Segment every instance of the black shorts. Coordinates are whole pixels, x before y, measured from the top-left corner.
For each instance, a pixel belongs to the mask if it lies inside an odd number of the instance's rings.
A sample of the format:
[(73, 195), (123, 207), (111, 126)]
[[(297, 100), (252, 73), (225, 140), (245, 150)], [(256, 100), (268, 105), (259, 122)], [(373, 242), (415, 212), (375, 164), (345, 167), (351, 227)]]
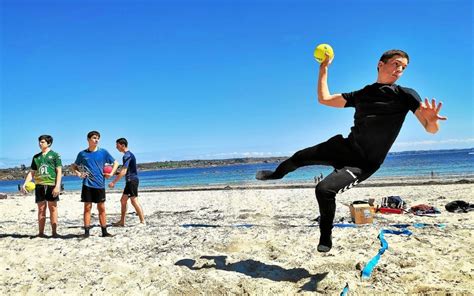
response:
[(48, 201), (54, 202), (59, 201), (59, 196), (57, 197), (53, 197), (53, 190), (55, 186), (53, 185), (36, 185), (35, 190), (35, 202), (37, 203), (41, 202)]
[(105, 202), (106, 198), (105, 189), (103, 188), (93, 188), (83, 185), (81, 193), (81, 202), (87, 202), (100, 203)]
[(129, 197), (136, 197), (138, 196), (138, 192), (139, 180), (133, 180), (125, 182), (127, 183), (124, 189), (123, 194), (128, 196)]

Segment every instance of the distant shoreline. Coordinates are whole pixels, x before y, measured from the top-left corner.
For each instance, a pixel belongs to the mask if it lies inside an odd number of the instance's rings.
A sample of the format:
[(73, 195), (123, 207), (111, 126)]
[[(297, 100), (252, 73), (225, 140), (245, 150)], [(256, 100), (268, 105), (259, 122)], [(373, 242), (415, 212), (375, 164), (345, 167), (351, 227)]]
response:
[[(254, 157), (206, 160), (192, 160), (170, 161), (162, 161), (143, 163), (139, 163), (138, 166), (139, 171), (169, 170), (176, 169), (203, 168), (228, 166), (235, 165), (256, 164), (279, 163), (288, 158), (288, 156), (281, 156), (279, 157)], [(30, 168), (23, 165), (19, 167), (3, 169), (0, 169), (0, 181), (11, 181), (24, 179)], [(453, 149), (431, 150), (404, 151), (402, 152), (390, 152), (387, 157), (406, 155), (420, 155), (430, 153), (446, 153), (459, 152), (474, 153), (474, 148), (466, 148), (464, 149)], [(69, 166), (71, 165), (63, 165), (63, 172), (65, 176), (70, 175)]]
[[(181, 169), (202, 168), (218, 167), (236, 165), (257, 164), (274, 163), (278, 163), (286, 159), (288, 157), (269, 157), (267, 158), (239, 158), (216, 160), (195, 160), (173, 161), (143, 163), (137, 164), (139, 171), (143, 172), (148, 171)], [(25, 166), (26, 167), (4, 169), (0, 169), (0, 181), (11, 181), (24, 179), (28, 173), (30, 168)], [(72, 175), (69, 169), (70, 165), (63, 165), (63, 173), (65, 176)]]

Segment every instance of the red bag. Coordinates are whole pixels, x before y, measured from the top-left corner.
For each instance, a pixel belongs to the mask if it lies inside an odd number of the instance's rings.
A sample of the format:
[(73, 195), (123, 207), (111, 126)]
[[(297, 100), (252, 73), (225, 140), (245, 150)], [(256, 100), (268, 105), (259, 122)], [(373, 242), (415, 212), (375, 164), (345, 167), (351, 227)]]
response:
[(383, 214), (401, 214), (403, 213), (403, 209), (399, 208), (391, 208), (381, 207), (383, 208), (379, 208), (378, 211)]

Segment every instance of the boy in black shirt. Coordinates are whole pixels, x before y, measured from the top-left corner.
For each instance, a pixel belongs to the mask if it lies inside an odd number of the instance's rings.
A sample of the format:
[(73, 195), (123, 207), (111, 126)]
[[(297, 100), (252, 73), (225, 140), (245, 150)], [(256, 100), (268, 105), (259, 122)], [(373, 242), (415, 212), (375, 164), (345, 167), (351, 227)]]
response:
[(399, 133), (408, 111), (412, 111), (428, 133), (435, 133), (439, 130), (438, 121), (448, 119), (439, 115), (442, 103), (437, 104), (434, 98), (430, 103), (426, 97), (424, 104), (416, 91), (412, 89), (399, 86), (394, 83), (401, 77), (409, 62), (408, 54), (400, 50), (389, 50), (382, 55), (377, 66), (378, 73), (377, 82), (355, 92), (338, 94), (330, 94), (327, 82), (327, 76), (328, 68), (332, 60), (327, 56), (320, 66), (318, 81), (318, 100), (321, 104), (337, 108), (350, 107), (355, 107), (354, 124), (348, 137), (338, 135), (321, 144), (298, 151), (291, 157), (280, 164), (275, 171), (258, 171), (256, 177), (260, 180), (280, 179), (300, 167), (310, 165), (329, 165), (335, 168), (333, 172), (316, 185), (316, 196), (320, 210), (320, 240), (317, 248), (319, 252), (328, 252), (332, 246), (331, 236), (336, 207), (335, 198), (336, 194), (351, 188), (366, 179), (378, 170)]

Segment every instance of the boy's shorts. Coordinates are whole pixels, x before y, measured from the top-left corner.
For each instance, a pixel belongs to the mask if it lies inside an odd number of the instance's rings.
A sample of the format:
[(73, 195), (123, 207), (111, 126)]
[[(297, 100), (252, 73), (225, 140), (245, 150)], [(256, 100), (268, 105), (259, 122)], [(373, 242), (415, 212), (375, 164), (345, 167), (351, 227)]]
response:
[(81, 202), (85, 202), (100, 203), (105, 202), (106, 198), (105, 189), (103, 188), (93, 188), (83, 185), (81, 193)]
[(138, 195), (138, 190), (139, 180), (132, 180), (126, 182), (126, 185), (124, 189), (123, 194), (128, 196), (129, 197), (137, 197)]
[(54, 202), (59, 201), (59, 195), (58, 197), (54, 197), (53, 195), (54, 185), (43, 185), (37, 184), (35, 188), (35, 202), (38, 203), (46, 201)]

